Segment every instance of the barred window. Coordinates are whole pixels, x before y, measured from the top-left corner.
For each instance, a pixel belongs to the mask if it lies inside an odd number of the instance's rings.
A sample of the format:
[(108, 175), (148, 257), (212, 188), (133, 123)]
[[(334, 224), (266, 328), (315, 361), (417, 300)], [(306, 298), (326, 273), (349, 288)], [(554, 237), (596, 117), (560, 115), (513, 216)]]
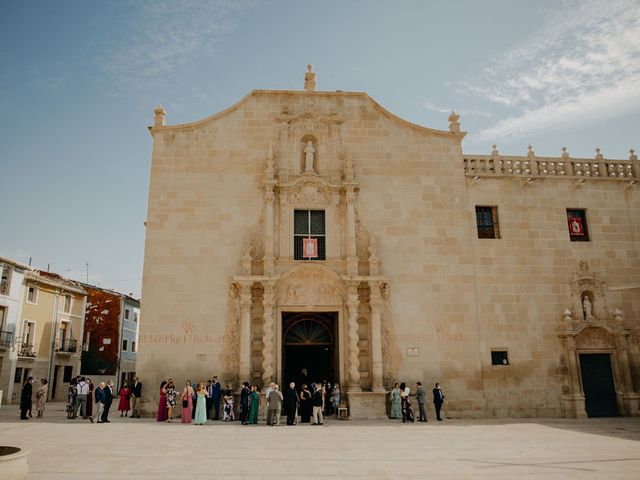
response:
[(582, 209), (567, 209), (567, 219), (570, 238), (570, 241), (575, 242), (586, 242), (590, 241), (588, 225), (587, 223), (586, 210)]
[(294, 210), (294, 260), (326, 260), (325, 232), (325, 211), (321, 210)]
[(483, 239), (496, 239), (500, 238), (497, 207), (476, 206), (476, 217), (478, 234), (478, 238)]

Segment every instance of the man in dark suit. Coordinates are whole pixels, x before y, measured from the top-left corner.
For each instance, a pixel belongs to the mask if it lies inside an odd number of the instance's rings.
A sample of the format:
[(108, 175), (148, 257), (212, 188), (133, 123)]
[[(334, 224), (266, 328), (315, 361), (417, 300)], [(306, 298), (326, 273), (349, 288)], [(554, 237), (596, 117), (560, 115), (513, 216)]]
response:
[(295, 425), (296, 416), (300, 405), (300, 401), (298, 393), (295, 389), (295, 383), (291, 382), (288, 389), (285, 391), (284, 400), (284, 409), (286, 413), (287, 417), (287, 425)]
[(427, 422), (427, 418), (425, 408), (426, 397), (426, 393), (424, 388), (421, 382), (417, 382), (417, 387), (415, 395), (419, 408), (419, 422)]
[(20, 401), (20, 408), (21, 412), (20, 419), (23, 420), (28, 420), (29, 418), (28, 414), (31, 410), (32, 406), (32, 398), (33, 386), (32, 388), (33, 377), (28, 377), (27, 381), (24, 383), (21, 394)]
[(436, 415), (438, 421), (442, 421), (441, 414), (441, 408), (444, 401), (444, 395), (439, 384), (440, 383), (436, 383), (433, 392), (433, 402), (435, 407)]
[(142, 384), (137, 377), (135, 377), (132, 392), (132, 414), (130, 418), (140, 418), (141, 401), (142, 393)]
[(111, 405), (113, 401), (114, 394), (113, 393), (113, 382), (111, 379), (104, 388), (104, 397), (105, 401), (104, 408), (101, 419), (102, 423), (111, 423), (108, 419), (109, 412)]
[(249, 399), (251, 394), (250, 387), (248, 382), (244, 382), (242, 388), (240, 395), (240, 418), (242, 425), (248, 425), (249, 403)]
[(221, 394), (221, 385), (218, 381), (217, 376), (214, 375), (212, 379), (211, 391), (211, 399), (213, 407), (214, 413), (213, 420), (219, 420), (219, 413)]
[(213, 391), (212, 390), (212, 381), (208, 379), (206, 387), (206, 398), (205, 396), (206, 404), (206, 418), (210, 420), (210, 413), (212, 406), (213, 401), (212, 398)]

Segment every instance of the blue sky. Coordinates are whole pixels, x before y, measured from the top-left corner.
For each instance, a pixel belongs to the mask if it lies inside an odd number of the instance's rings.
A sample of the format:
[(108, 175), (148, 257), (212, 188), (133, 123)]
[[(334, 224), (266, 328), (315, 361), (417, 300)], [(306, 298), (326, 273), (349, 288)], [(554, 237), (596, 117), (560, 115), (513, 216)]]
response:
[(558, 155), (565, 144), (573, 156), (593, 157), (596, 145), (610, 158), (627, 158), (629, 147), (637, 148), (640, 113), (640, 2), (629, 0), (573, 1), (338, 1), (201, 1), (31, 1), (3, 0), (0, 5), (0, 175), (4, 202), (0, 254), (46, 268), (80, 279), (89, 261), (90, 282), (136, 295), (140, 293), (151, 142), (146, 126), (151, 124), (155, 104), (165, 105), (168, 124), (194, 121), (228, 107), (253, 89), (302, 89), (305, 64), (312, 63), (318, 76), (318, 90), (365, 91), (397, 115), (428, 127), (446, 129), (449, 110), (459, 111), (463, 130), (470, 132), (463, 145), (465, 153), (489, 153), (494, 142), (504, 154), (524, 155), (530, 142), (538, 155)]

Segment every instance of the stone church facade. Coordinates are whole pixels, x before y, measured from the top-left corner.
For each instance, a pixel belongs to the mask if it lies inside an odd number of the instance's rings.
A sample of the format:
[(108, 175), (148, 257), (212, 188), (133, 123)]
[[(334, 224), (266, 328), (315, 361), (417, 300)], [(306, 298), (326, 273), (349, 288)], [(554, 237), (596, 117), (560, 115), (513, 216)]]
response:
[(340, 383), (353, 418), (383, 418), (386, 414), (386, 397), (394, 382), (443, 384), (449, 417), (503, 417), (633, 415), (640, 414), (640, 221), (639, 162), (632, 151), (629, 160), (608, 160), (598, 151), (594, 159), (572, 159), (565, 148), (558, 158), (538, 157), (530, 146), (527, 157), (502, 156), (496, 149), (489, 155), (463, 154), (459, 117), (452, 113), (448, 130), (427, 129), (394, 116), (365, 93), (315, 91), (315, 75), (309, 68), (302, 91), (255, 90), (225, 111), (189, 124), (165, 126), (165, 111), (159, 106), (155, 113), (145, 255), (138, 366), (148, 412), (157, 405), (158, 384), (163, 379), (202, 381), (216, 373), (225, 384), (249, 381), (263, 388), (272, 382), (327, 380)]

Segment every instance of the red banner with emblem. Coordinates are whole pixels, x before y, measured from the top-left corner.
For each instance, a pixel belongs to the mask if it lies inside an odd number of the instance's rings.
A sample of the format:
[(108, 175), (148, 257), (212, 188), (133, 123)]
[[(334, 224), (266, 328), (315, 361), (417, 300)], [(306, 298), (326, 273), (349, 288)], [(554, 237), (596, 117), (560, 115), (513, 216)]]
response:
[(583, 221), (581, 217), (571, 216), (568, 219), (568, 223), (570, 235), (575, 236), (584, 236)]
[(318, 240), (313, 238), (303, 238), (303, 258), (318, 258)]

